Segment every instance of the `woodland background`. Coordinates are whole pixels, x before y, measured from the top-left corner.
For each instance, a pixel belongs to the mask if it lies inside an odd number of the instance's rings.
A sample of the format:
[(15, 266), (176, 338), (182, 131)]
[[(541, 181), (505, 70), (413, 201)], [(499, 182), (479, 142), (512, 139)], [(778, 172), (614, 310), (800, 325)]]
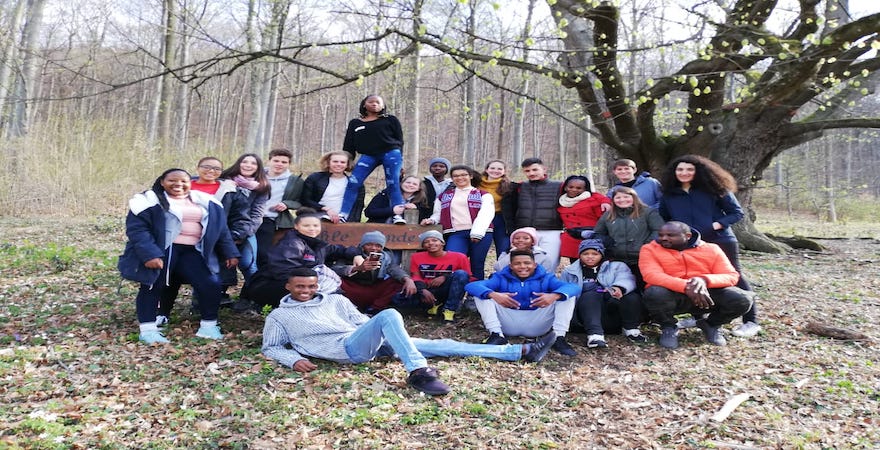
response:
[[(753, 6), (773, 12), (755, 21), (732, 58), (780, 51), (750, 68), (731, 71), (723, 91), (724, 106), (701, 112), (713, 117), (739, 104), (744, 110), (762, 85), (749, 79), (785, 69), (784, 62), (809, 61), (809, 49), (832, 41), (835, 32), (855, 28), (859, 42), (845, 42), (833, 48), (863, 69), (802, 81), (818, 95), (795, 111), (799, 126), (821, 123), (815, 115), (832, 109), (854, 129), (827, 120), (816, 133), (801, 132), (805, 142), (788, 149), (781, 144), (760, 155), (722, 143), (694, 148), (701, 138), (696, 102), (711, 95), (691, 92), (691, 83), (708, 93), (711, 73), (687, 75), (696, 62), (714, 63), (706, 49), (731, 45), (715, 41), (729, 23), (722, 20), (745, 7), (739, 1), (695, 3), (666, 0), (626, 0), (616, 5), (615, 78), (590, 65), (585, 72), (564, 72), (563, 63), (586, 54), (595, 60), (609, 54), (592, 42), (608, 37), (594, 30), (601, 24), (592, 14), (611, 3), (577, 2), (419, 0), (318, 2), (310, 0), (137, 0), (10, 0), (0, 4), (0, 163), (0, 215), (123, 213), (128, 196), (147, 187), (157, 174), (171, 165), (193, 169), (199, 156), (217, 155), (230, 164), (240, 153), (287, 146), (295, 151), (295, 171), (313, 172), (320, 154), (340, 147), (347, 121), (356, 115), (358, 101), (369, 93), (383, 94), (391, 112), (402, 119), (406, 135), (405, 159), (409, 173), (425, 173), (425, 161), (436, 154), (480, 167), (492, 157), (507, 161), (518, 178), (517, 162), (531, 155), (543, 157), (556, 177), (587, 172), (600, 187), (608, 184), (608, 162), (622, 155), (634, 158), (647, 170), (682, 152), (697, 151), (730, 165), (748, 196), (744, 201), (791, 211), (802, 210), (831, 221), (880, 217), (878, 171), (878, 98), (875, 92), (880, 8), (868, 1), (759, 2)], [(654, 141), (643, 133), (634, 141), (625, 141), (629, 112), (595, 124), (615, 108), (610, 84), (628, 96), (620, 103), (642, 107), (651, 97), (651, 85), (658, 89), (686, 75), (688, 79), (654, 103)], [(797, 25), (818, 24), (824, 27), (804, 38), (800, 51), (794, 38), (772, 47)], [(579, 32), (591, 49), (566, 52)], [(813, 62), (820, 73), (835, 57), (827, 55)], [(732, 163), (738, 158), (762, 160), (742, 169)], [(589, 109), (598, 106), (609, 108), (598, 116)], [(585, 26), (584, 16), (595, 21), (596, 27)], [(585, 101), (587, 88), (598, 100)]]
[[(880, 8), (870, 1), (767, 0), (729, 1), (622, 0), (618, 3), (565, 0), (351, 0), (328, 2), (309, 0), (5, 0), (0, 7), (0, 191), (0, 448), (55, 449), (98, 448), (721, 448), (872, 449), (880, 447), (878, 238), (880, 204), (877, 79)], [(584, 172), (605, 188), (609, 161), (624, 154), (656, 173), (664, 160), (691, 150), (714, 158), (735, 172), (761, 232), (815, 237), (826, 249), (743, 254), (742, 262), (761, 299), (762, 334), (721, 348), (706, 345), (697, 331), (683, 331), (682, 348), (672, 353), (655, 345), (658, 330), (645, 328), (653, 343), (638, 347), (612, 335), (608, 352), (581, 351), (571, 360), (552, 353), (540, 366), (465, 358), (434, 361), (456, 392), (442, 399), (427, 398), (405, 386), (405, 374), (398, 362), (382, 360), (351, 367), (322, 362), (318, 371), (303, 377), (260, 356), (262, 317), (220, 312), (226, 340), (208, 343), (192, 338), (198, 320), (190, 315), (185, 292), (168, 331), (174, 344), (157, 348), (138, 345), (133, 302), (136, 287), (120, 280), (114, 264), (123, 246), (125, 202), (171, 165), (193, 169), (198, 158), (214, 154), (230, 164), (241, 152), (291, 147), (296, 171), (314, 171), (319, 154), (338, 148), (359, 100), (368, 93), (380, 93), (405, 126), (407, 170), (423, 174), (426, 159), (438, 155), (479, 166), (496, 156), (514, 165), (526, 155), (544, 157), (555, 177)], [(412, 335), (477, 341), (485, 335), (478, 318), (464, 314), (456, 326), (444, 326), (416, 314), (406, 317)], [(808, 321), (864, 332), (868, 340), (833, 340), (806, 332)], [(728, 399), (744, 392), (751, 396), (724, 421), (710, 420)], [(384, 184), (374, 176), (371, 191)]]

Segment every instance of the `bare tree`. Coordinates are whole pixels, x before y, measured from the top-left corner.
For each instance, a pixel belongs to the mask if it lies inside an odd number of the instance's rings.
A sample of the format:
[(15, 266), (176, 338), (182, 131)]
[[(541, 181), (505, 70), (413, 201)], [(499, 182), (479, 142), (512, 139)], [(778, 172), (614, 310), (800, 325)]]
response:
[(39, 54), (38, 45), (40, 30), (42, 25), (45, 0), (30, 0), (27, 7), (26, 18), (20, 44), (22, 58), (10, 97), (11, 107), (8, 124), (6, 128), (7, 136), (14, 137), (24, 136), (28, 131), (28, 123), (29, 115), (28, 106), (29, 96), (36, 91), (39, 80), (37, 59)]

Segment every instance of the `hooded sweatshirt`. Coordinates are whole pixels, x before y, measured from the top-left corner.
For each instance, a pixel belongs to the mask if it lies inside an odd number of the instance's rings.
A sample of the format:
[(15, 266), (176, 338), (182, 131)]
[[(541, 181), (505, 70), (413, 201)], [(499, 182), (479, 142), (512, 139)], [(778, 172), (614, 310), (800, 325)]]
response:
[(693, 230), (692, 235), (684, 249), (680, 250), (664, 248), (655, 240), (642, 247), (639, 258), (639, 267), (647, 287), (658, 286), (680, 293), (685, 293), (687, 280), (693, 277), (701, 277), (705, 279), (708, 288), (722, 288), (735, 286), (739, 279), (739, 275), (718, 245), (701, 241), (699, 232)]
[(307, 356), (343, 363), (352, 363), (345, 349), (344, 341), (359, 327), (370, 318), (359, 312), (355, 306), (344, 296), (337, 294), (327, 294), (317, 293), (313, 299), (303, 302), (292, 299), (289, 294), (281, 299), (279, 307), (273, 310), (266, 318), (263, 333), (263, 343), (261, 351), (265, 356), (274, 360), (289, 368)]

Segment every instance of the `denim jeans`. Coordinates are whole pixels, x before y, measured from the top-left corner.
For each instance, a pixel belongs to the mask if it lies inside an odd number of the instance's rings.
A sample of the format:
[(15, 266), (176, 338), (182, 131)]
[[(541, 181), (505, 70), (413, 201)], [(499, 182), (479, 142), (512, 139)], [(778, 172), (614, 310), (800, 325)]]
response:
[(624, 295), (620, 299), (616, 299), (606, 292), (598, 292), (594, 290), (583, 293), (577, 298), (576, 311), (577, 316), (588, 335), (609, 334), (616, 334), (621, 332), (621, 328), (630, 329), (637, 329), (641, 323), (643, 308), (641, 297), (637, 291), (630, 292)]
[(427, 366), (426, 357), (441, 356), (479, 356), (514, 361), (521, 357), (521, 346), (517, 345), (496, 346), (464, 343), (451, 340), (432, 340), (411, 338), (405, 328), (402, 316), (396, 310), (388, 309), (377, 314), (361, 326), (345, 339), (344, 345), (349, 358), (355, 363), (370, 361), (377, 356), (388, 354), (387, 346), (399, 357), (408, 372)]
[(428, 288), (431, 293), (435, 296), (437, 300), (443, 302), (444, 309), (456, 312), (459, 310), (461, 302), (465, 292), (464, 287), (469, 281), (469, 277), (466, 271), (462, 270), (455, 270), (439, 287)]
[(508, 251), (511, 246), (510, 241), (510, 237), (507, 230), (503, 215), (501, 212), (497, 212), (492, 222), (493, 226), (493, 234), (492, 238), (495, 246), (496, 254), (496, 258), (501, 255), (501, 253)]
[(380, 158), (370, 155), (361, 155), (356, 164), (351, 175), (348, 180), (340, 213), (348, 217), (356, 201), (359, 189), (363, 185), (365, 180), (380, 163), (384, 169), (387, 190), (391, 206), (403, 205), (405, 203), (400, 189), (400, 177), (402, 165), (402, 154), (400, 149), (393, 149), (384, 153)]
[[(237, 247), (241, 255), (239, 259), (238, 269), (240, 269), (246, 282), (256, 271), (256, 236), (250, 236), (241, 243)], [(230, 286), (236, 286), (238, 282), (236, 268), (231, 268), (221, 267), (220, 273), (221, 277), (221, 282), (224, 289)]]
[(470, 234), (470, 230), (463, 230), (450, 233), (445, 235), (446, 245), (446, 250), (462, 253), (468, 256), (470, 261), (472, 274), (476, 280), (483, 280), (485, 277), (485, 262), (488, 251), (492, 243), (492, 232), (488, 232), (480, 241), (475, 243), (471, 241)]

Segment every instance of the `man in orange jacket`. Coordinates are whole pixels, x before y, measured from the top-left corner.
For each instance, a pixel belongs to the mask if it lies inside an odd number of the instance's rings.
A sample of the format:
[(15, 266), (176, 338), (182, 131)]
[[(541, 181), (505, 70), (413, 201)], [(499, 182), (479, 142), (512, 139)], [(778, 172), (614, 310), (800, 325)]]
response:
[(700, 241), (700, 233), (681, 222), (672, 221), (663, 225), (659, 231), (657, 239), (643, 246), (639, 258), (639, 267), (647, 286), (643, 298), (645, 306), (654, 321), (659, 323), (662, 329), (660, 345), (666, 348), (673, 349), (678, 347), (676, 314), (691, 313), (697, 318), (697, 325), (703, 332), (708, 342), (721, 346), (726, 345), (726, 340), (720, 331), (720, 327), (746, 312), (751, 306), (752, 299), (751, 294), (736, 287), (739, 275), (718, 245)]

